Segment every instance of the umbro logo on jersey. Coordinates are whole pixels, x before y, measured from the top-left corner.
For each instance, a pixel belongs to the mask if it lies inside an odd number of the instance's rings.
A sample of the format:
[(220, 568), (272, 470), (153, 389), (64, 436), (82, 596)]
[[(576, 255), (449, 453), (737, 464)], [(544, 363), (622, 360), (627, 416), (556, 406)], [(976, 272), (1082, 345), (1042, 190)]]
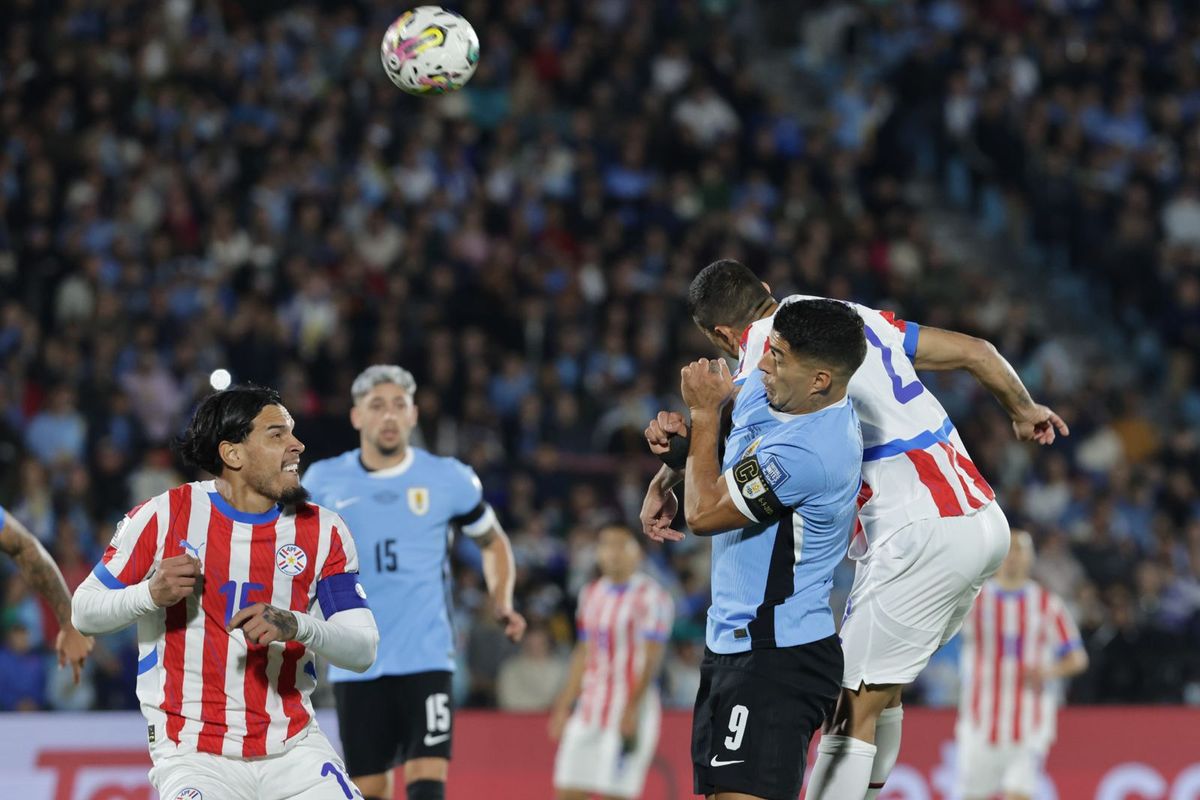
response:
[(276, 559), (277, 569), (286, 575), (294, 577), (302, 573), (307, 565), (307, 555), (303, 549), (294, 544), (285, 544), (277, 550)]
[(333, 503), (334, 509), (339, 511), (342, 509), (360, 501), (362, 497), (353, 497), (349, 498), (335, 500)]
[(744, 763), (744, 760), (730, 760), (726, 761), (718, 760), (718, 758), (715, 754), (710, 761), (710, 767), (718, 767), (736, 764)]
[(426, 734), (423, 739), (425, 747), (431, 747), (444, 742), (450, 738), (450, 734), (448, 733), (438, 735)]

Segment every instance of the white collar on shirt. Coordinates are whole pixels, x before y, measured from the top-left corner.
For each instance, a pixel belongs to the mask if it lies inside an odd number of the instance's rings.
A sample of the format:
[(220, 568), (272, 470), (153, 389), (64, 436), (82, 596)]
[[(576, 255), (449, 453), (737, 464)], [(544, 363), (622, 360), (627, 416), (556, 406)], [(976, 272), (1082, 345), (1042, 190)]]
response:
[(386, 468), (367, 472), (368, 476), (372, 478), (385, 479), (399, 476), (405, 473), (411, 466), (414, 460), (414, 449), (409, 445), (406, 455), (402, 461), (396, 465)]
[(779, 411), (768, 405), (768, 411), (777, 421), (784, 422), (789, 422), (829, 410), (846, 406), (849, 401), (848, 392), (841, 400), (817, 411), (799, 414), (792, 414)]

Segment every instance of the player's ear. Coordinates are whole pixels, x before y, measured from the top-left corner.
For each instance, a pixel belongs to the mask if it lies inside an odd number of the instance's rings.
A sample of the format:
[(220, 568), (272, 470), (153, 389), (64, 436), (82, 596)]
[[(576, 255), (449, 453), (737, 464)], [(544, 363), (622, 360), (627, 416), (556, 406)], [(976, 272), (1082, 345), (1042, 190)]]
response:
[(351, 406), (350, 413), (350, 420), (353, 428), (357, 431), (362, 430), (362, 424), (360, 411), (356, 403)]
[(824, 393), (829, 390), (833, 382), (831, 373), (828, 369), (822, 368), (818, 368), (813, 375), (812, 389), (814, 393)]
[(221, 441), (218, 446), (218, 454), (223, 464), (232, 469), (239, 469), (243, 466), (244, 454), (241, 444), (227, 441)]

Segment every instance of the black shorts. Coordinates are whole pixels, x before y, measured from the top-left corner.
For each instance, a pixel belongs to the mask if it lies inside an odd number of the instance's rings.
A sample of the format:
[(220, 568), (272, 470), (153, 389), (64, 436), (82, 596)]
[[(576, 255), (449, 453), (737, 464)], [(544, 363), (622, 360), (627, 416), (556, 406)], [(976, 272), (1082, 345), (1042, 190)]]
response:
[(383, 676), (374, 680), (338, 682), (334, 684), (338, 721), (347, 771), (351, 777), (379, 774), (415, 758), (450, 758), (453, 716), (450, 700), (452, 673), (448, 671), (431, 671), (399, 676)]
[(840, 691), (844, 666), (841, 644), (835, 635), (818, 641), (794, 647), (758, 649), (738, 654), (720, 655), (706, 649), (693, 718), (692, 752), (695, 794), (708, 795), (719, 791), (740, 792), (771, 800), (795, 800), (802, 786), (808, 748), (813, 734), (833, 710)]

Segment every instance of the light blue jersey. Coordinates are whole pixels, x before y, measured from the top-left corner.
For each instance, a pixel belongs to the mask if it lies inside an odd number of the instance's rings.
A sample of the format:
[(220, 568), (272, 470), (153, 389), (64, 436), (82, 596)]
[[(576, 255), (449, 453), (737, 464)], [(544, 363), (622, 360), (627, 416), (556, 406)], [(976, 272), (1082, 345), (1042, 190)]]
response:
[(845, 554), (856, 515), (862, 457), (862, 439), (858, 419), (848, 399), (811, 414), (789, 415), (770, 408), (758, 369), (746, 376), (733, 409), (734, 428), (727, 440), (723, 468), (730, 494), (741, 511), (756, 523), (712, 537), (712, 604), (708, 613), (706, 644), (715, 653), (727, 654), (762, 648), (787, 647), (810, 643), (836, 633), (829, 600), (833, 571)]
[(471, 468), (454, 459), (436, 456), (411, 446), (403, 463), (391, 468), (370, 472), (363, 466), (358, 449), (310, 465), (302, 481), (315, 501), (339, 513), (353, 532), (359, 554), (361, 583), (370, 599), (381, 636), (376, 660), (367, 672), (359, 674), (331, 666), (328, 674), (333, 682), (370, 680), (385, 675), (401, 675), (454, 668), (454, 646), (449, 604), (449, 549), (454, 525), (469, 535), (482, 535), (492, 527), (494, 516), (482, 497), (481, 483)]

